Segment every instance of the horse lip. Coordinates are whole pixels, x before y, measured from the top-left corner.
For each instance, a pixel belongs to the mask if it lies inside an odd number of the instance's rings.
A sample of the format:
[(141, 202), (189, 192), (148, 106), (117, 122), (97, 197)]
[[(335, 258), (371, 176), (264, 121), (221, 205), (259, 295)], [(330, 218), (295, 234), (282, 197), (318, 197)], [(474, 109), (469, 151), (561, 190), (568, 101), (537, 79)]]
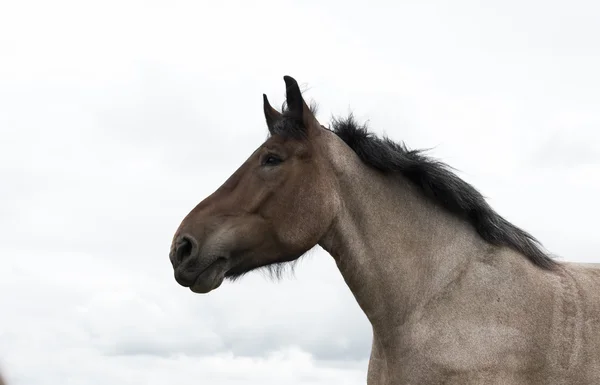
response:
[(199, 282), (203, 277), (204, 274), (210, 270), (217, 264), (221, 262), (226, 262), (227, 260), (228, 259), (223, 256), (219, 257), (218, 257), (212, 262), (199, 272), (193, 282), (189, 287), (191, 289), (196, 286), (197, 286)]
[(220, 257), (215, 258), (213, 262), (212, 262), (199, 272), (195, 281), (197, 281), (200, 276), (205, 272), (215, 265), (217, 262), (222, 261), (226, 261), (226, 259), (224, 256), (220, 256)]
[(180, 266), (175, 269), (175, 279), (181, 286), (186, 287), (191, 287), (197, 284), (200, 279), (204, 275), (219, 262), (227, 261), (227, 258), (223, 256), (218, 257), (213, 257), (211, 262), (203, 268), (201, 270), (197, 270), (197, 268), (185, 268), (185, 266)]

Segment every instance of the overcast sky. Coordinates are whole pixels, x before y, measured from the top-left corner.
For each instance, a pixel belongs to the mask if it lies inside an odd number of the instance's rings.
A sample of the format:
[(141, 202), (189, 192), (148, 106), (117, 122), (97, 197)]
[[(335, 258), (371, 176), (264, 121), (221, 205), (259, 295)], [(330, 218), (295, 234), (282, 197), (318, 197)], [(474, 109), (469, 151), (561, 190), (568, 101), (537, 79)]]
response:
[(295, 274), (275, 283), (262, 273), (254, 273), (233, 284), (227, 282), (209, 295), (195, 295), (175, 282), (167, 254), (173, 232), (190, 209), (223, 182), (267, 136), (261, 105), (263, 91), (278, 107), (284, 100), (283, 74), (295, 77), (306, 91), (305, 96), (318, 102), (321, 123), (352, 111), (374, 131), (405, 142), (412, 148), (433, 148), (429, 153), (460, 170), (460, 176), (475, 185), (501, 214), (532, 233), (563, 260), (600, 262), (598, 228), (600, 185), (600, 4), (596, 1), (502, 1), (482, 8), (481, 1), (293, 1), (117, 1), (1, 2), (0, 21), (0, 366), (10, 385), (187, 384), (365, 384), (371, 329), (328, 254), (317, 248), (298, 263)]

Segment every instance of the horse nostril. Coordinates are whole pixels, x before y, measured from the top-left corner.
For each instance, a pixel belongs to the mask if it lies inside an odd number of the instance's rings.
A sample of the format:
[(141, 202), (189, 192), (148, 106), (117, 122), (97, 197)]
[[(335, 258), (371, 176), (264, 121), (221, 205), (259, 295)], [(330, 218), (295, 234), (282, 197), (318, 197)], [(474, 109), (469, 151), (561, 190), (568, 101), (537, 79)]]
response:
[(191, 255), (193, 251), (195, 242), (194, 243), (193, 239), (183, 234), (177, 241), (175, 248), (175, 255), (174, 255), (176, 263), (180, 263)]

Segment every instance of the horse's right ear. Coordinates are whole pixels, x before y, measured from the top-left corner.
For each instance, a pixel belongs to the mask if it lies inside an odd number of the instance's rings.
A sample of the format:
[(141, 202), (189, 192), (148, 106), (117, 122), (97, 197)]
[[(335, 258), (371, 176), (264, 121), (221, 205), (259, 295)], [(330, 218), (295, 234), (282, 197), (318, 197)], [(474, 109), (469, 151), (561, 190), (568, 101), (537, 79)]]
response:
[(276, 121), (280, 119), (282, 115), (271, 106), (266, 95), (267, 94), (263, 94), (263, 105), (266, 122), (270, 133), (273, 134), (273, 126)]

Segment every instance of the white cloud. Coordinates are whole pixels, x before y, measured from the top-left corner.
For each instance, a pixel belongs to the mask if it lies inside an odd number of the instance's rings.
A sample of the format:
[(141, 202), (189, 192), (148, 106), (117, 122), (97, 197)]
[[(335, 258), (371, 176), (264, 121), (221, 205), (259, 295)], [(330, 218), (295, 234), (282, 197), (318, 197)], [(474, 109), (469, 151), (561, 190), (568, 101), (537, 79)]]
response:
[(223, 182), (266, 136), (260, 96), (265, 91), (275, 105), (283, 101), (283, 74), (295, 76), (319, 104), (321, 120), (353, 110), (359, 119), (368, 119), (373, 130), (407, 142), (410, 147), (435, 147), (430, 153), (462, 171), (460, 175), (480, 189), (500, 213), (537, 236), (552, 251), (569, 260), (600, 261), (594, 219), (600, 215), (596, 197), (600, 195), (599, 162), (600, 49), (594, 40), (599, 33), (596, 2), (505, 2), (491, 9), (469, 1), (404, 3), (379, 1), (368, 4), (299, 2), (289, 0), (256, 2), (110, 1), (94, 4), (71, 1), (45, 2), (25, 1), (3, 4), (0, 13), (0, 261), (0, 364), (11, 385), (123, 383), (166, 383), (174, 376), (181, 382), (286, 384), (364, 383), (371, 329), (328, 255), (318, 248), (296, 267), (296, 278), (273, 283), (256, 273), (205, 296), (197, 296), (175, 284), (167, 255), (171, 236), (186, 212)]
[[(242, 282), (210, 295), (203, 301), (189, 291), (171, 284), (170, 274), (151, 274), (145, 265), (137, 271), (131, 266), (124, 266), (104, 258), (81, 253), (46, 252), (41, 256), (16, 250), (10, 252), (11, 260), (7, 261), (0, 277), (0, 306), (9, 317), (4, 317), (0, 337), (0, 353), (9, 378), (16, 383), (61, 383), (98, 384), (110, 381), (133, 383), (161, 383), (167, 375), (173, 375), (185, 382), (188, 376), (231, 385), (245, 378), (260, 383), (289, 383), (293, 379), (317, 384), (326, 383), (333, 378), (347, 378), (348, 383), (359, 383), (364, 373), (369, 338), (355, 337), (351, 342), (336, 326), (341, 315), (349, 318), (345, 331), (361, 332), (361, 315), (353, 311), (347, 295), (336, 295), (341, 286), (327, 288), (332, 284), (314, 283), (311, 288), (282, 284), (279, 293), (261, 304), (258, 291), (248, 291), (248, 282)], [(311, 306), (301, 305), (289, 309), (294, 301), (299, 302), (303, 296), (314, 298), (321, 296), (324, 300)], [(274, 283), (257, 282), (264, 292)], [(363, 341), (367, 346), (355, 346), (357, 341)], [(319, 295), (320, 290), (330, 294)]]

